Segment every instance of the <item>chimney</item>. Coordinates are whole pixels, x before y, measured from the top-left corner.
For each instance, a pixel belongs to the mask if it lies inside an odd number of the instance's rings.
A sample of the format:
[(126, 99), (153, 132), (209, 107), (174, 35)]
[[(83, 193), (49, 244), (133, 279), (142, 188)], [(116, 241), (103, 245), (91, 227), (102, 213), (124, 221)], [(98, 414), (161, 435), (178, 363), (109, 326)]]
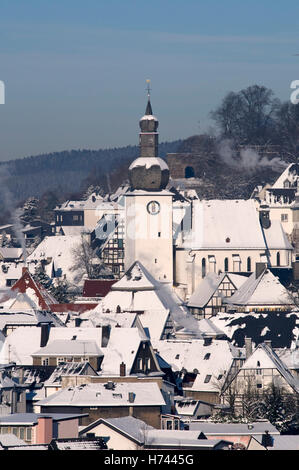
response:
[(271, 349), (272, 349), (272, 345), (271, 340), (265, 340), (264, 343)]
[(245, 343), (246, 359), (248, 359), (250, 355), (251, 357), (252, 351), (252, 339), (250, 338), (245, 337)]
[(129, 392), (128, 397), (129, 404), (130, 403), (134, 403), (135, 399), (135, 393), (133, 392)]
[(258, 262), (256, 263), (255, 276), (257, 280), (259, 276), (263, 273), (266, 268), (267, 268), (266, 263), (262, 262)]
[(207, 346), (208, 346), (212, 344), (212, 338), (208, 337), (205, 337), (204, 340), (204, 344), (202, 345)]
[(82, 321), (81, 318), (77, 318), (79, 317), (75, 318), (75, 327), (80, 327), (81, 321)]
[(45, 347), (47, 344), (49, 338), (50, 328), (50, 324), (48, 323), (42, 323), (41, 326), (41, 332), (40, 347)]
[(123, 361), (120, 365), (120, 376), (122, 377), (126, 376), (126, 365)]
[(110, 335), (110, 325), (106, 325), (102, 326), (102, 336), (101, 347), (107, 347), (109, 341)]
[(22, 267), (22, 277), (27, 271), (28, 273), (28, 267)]
[(48, 444), (52, 441), (53, 437), (53, 421), (52, 417), (48, 416), (40, 416), (39, 418), (38, 416), (38, 421), (36, 429), (36, 440), (35, 444)]
[(107, 390), (114, 390), (115, 388), (115, 383), (113, 381), (109, 380), (104, 386)]
[(266, 430), (264, 434), (262, 436), (262, 442), (261, 442), (263, 446), (267, 448), (269, 447), (273, 447), (273, 437), (270, 435), (268, 430)]

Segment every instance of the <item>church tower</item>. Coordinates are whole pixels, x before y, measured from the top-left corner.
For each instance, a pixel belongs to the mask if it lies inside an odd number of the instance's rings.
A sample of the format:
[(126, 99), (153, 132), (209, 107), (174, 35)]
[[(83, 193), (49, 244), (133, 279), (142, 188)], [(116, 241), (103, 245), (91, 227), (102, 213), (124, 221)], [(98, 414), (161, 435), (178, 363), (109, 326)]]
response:
[(172, 225), (172, 200), (173, 194), (165, 189), (169, 180), (169, 169), (165, 161), (158, 156), (158, 120), (153, 114), (150, 98), (150, 94), (148, 89), (148, 99), (145, 114), (140, 120), (140, 156), (129, 166), (129, 174), (131, 189), (126, 195), (125, 271), (136, 261), (140, 261), (158, 281), (173, 284), (173, 248)]

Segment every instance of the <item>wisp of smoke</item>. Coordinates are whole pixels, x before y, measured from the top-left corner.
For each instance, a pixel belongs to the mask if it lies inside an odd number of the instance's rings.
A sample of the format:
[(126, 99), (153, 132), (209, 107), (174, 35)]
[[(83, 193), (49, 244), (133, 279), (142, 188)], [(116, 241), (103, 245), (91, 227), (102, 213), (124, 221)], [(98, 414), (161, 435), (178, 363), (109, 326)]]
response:
[(7, 209), (11, 212), (13, 219), (13, 223), (14, 231), (20, 244), (22, 249), (24, 262), (26, 263), (26, 248), (25, 239), (24, 235), (22, 231), (22, 225), (20, 221), (20, 216), (21, 210), (16, 208), (14, 203), (14, 199), (7, 185), (5, 180), (10, 177), (9, 169), (7, 165), (0, 165), (0, 190), (2, 193), (4, 203)]
[(279, 171), (284, 169), (288, 164), (278, 157), (270, 159), (265, 156), (261, 157), (257, 152), (249, 147), (241, 150), (237, 158), (236, 152), (233, 148), (230, 139), (226, 139), (222, 140), (218, 143), (218, 152), (221, 157), (226, 164), (231, 167), (248, 172), (253, 172), (259, 169), (266, 168), (270, 168), (275, 171)]

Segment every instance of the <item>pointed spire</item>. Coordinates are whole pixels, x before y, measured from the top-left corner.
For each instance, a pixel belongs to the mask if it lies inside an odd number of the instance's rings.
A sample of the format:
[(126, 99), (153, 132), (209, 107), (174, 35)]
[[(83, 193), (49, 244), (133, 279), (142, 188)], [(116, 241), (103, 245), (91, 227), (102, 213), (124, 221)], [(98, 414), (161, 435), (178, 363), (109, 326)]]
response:
[(148, 101), (145, 113), (145, 115), (153, 115), (150, 99), (150, 90), (151, 92), (150, 84), (150, 80), (148, 79), (146, 80), (147, 84), (147, 91)]
[(151, 104), (150, 100), (150, 96), (148, 99), (147, 107), (146, 108), (145, 115), (153, 115)]

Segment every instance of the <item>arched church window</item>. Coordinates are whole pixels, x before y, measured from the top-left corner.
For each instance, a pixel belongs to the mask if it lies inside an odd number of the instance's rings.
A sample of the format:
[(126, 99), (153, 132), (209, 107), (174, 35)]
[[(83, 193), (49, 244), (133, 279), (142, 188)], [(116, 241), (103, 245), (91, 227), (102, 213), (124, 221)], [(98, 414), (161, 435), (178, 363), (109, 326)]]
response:
[(280, 266), (280, 252), (277, 252), (276, 259), (276, 265), (279, 266)]
[(248, 257), (247, 260), (247, 272), (251, 272), (251, 257)]
[(224, 261), (224, 271), (227, 272), (229, 271), (229, 262), (228, 258), (225, 258)]
[(204, 258), (202, 258), (202, 277), (204, 278), (206, 274), (206, 259)]
[(195, 172), (193, 167), (189, 166), (188, 165), (185, 169), (185, 178), (190, 178), (195, 177)]

